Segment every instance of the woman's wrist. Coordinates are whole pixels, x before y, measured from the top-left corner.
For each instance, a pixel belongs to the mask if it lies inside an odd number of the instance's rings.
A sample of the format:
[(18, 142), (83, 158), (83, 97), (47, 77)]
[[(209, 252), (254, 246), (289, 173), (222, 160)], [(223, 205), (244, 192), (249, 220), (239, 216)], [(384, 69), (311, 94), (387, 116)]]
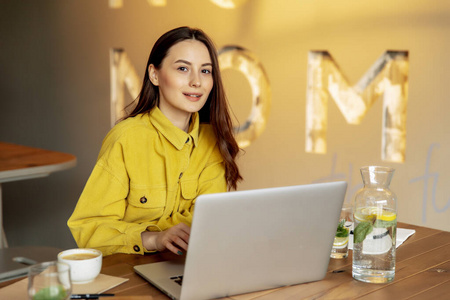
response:
[(157, 236), (159, 233), (160, 232), (155, 232), (145, 231), (141, 233), (142, 244), (144, 248), (148, 251), (162, 251), (157, 247), (156, 242)]

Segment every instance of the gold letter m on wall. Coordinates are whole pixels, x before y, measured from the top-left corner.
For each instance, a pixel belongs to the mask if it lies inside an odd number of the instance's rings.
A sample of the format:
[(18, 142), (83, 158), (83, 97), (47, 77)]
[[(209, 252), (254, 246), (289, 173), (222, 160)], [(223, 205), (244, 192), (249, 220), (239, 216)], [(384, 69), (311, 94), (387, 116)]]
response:
[(331, 56), (327, 51), (310, 51), (308, 57), (306, 108), (306, 152), (313, 153), (327, 153), (327, 124), (328, 98), (332, 98), (349, 124), (359, 124), (374, 102), (379, 98), (383, 100), (382, 118), (381, 157), (383, 161), (404, 162), (405, 158), (406, 138), (406, 116), (408, 81), (408, 51), (387, 51), (376, 61), (355, 86), (350, 87), (347, 80)]

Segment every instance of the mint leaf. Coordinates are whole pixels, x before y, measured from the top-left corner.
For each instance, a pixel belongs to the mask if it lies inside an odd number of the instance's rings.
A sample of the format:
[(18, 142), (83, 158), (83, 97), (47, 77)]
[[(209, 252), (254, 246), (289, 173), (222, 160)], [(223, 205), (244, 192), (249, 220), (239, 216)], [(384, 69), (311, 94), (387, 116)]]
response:
[(342, 231), (337, 231), (335, 236), (338, 237), (348, 237), (349, 233), (349, 231), (345, 229)]
[(379, 219), (377, 219), (374, 223), (374, 227), (379, 228), (386, 228), (391, 227), (397, 224), (397, 220), (395, 219), (391, 221), (386, 221)]
[(347, 237), (349, 235), (349, 231), (345, 226), (345, 219), (342, 219), (339, 223), (337, 228), (336, 235), (334, 236), (339, 237)]
[(359, 243), (363, 241), (366, 237), (366, 236), (372, 232), (373, 228), (373, 226), (371, 222), (360, 222), (354, 230), (354, 243)]

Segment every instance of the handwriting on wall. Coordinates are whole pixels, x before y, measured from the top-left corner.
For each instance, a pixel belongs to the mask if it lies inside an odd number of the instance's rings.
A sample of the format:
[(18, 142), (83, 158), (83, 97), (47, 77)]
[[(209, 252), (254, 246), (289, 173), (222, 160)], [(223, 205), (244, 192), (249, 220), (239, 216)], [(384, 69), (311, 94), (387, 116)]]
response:
[(347, 190), (345, 202), (351, 203), (352, 198), (357, 191), (363, 187), (362, 181), (360, 179), (358, 184), (353, 184), (353, 179), (354, 169), (352, 163), (349, 163), (347, 173), (337, 173), (336, 171), (337, 155), (336, 152), (333, 156), (331, 167), (330, 174), (312, 181), (312, 183), (316, 183), (334, 181), (347, 181), (348, 185)]
[(426, 220), (428, 205), (428, 201), (429, 189), (431, 189), (431, 202), (434, 212), (438, 213), (442, 213), (450, 208), (450, 197), (448, 202), (441, 208), (439, 208), (436, 202), (436, 194), (438, 183), (439, 177), (439, 173), (430, 171), (430, 167), (432, 158), (432, 154), (434, 149), (440, 146), (437, 142), (430, 145), (428, 151), (427, 156), (424, 173), (422, 176), (416, 177), (410, 180), (409, 183), (423, 182), (422, 215), (422, 221), (426, 224)]
[[(438, 207), (436, 193), (438, 188), (439, 178), (440, 176), (438, 172), (434, 172), (430, 169), (432, 158), (432, 154), (435, 149), (439, 148), (439, 143), (432, 143), (429, 147), (425, 163), (423, 176), (422, 174), (409, 180), (409, 184), (423, 183), (422, 204), (422, 220), (424, 224), (426, 224), (428, 211), (431, 201), (431, 207), (434, 213), (442, 213), (446, 211), (450, 211), (450, 197), (446, 204), (441, 207)], [(314, 183), (343, 180), (348, 182), (348, 188), (345, 201), (351, 203), (356, 192), (363, 187), (362, 181), (353, 178), (354, 170), (352, 163), (349, 163), (347, 172), (336, 172), (337, 154), (334, 154), (331, 165), (331, 169), (329, 174), (312, 181)], [(359, 182), (354, 185), (353, 181)], [(427, 196), (431, 194), (431, 197)]]
[(333, 99), (349, 124), (359, 124), (374, 102), (379, 98), (383, 98), (382, 127), (382, 146), (381, 157), (383, 161), (400, 162), (405, 162), (406, 136), (406, 114), (408, 79), (408, 51), (388, 51), (383, 54), (364, 75), (355, 86), (350, 87), (347, 80), (331, 56), (327, 51), (310, 51), (308, 57), (306, 105), (306, 138), (305, 151), (311, 153), (327, 153), (327, 128), (328, 98)]

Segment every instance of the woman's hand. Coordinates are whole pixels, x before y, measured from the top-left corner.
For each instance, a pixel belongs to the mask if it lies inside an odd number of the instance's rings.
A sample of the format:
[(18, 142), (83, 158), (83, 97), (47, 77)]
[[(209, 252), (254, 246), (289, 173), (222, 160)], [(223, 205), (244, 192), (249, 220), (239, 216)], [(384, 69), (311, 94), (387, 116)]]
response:
[(182, 250), (187, 250), (188, 246), (190, 231), (190, 227), (184, 223), (180, 223), (164, 231), (160, 232), (150, 232), (146, 231), (141, 234), (143, 245), (146, 249), (150, 251), (154, 250), (161, 251), (167, 249), (176, 254), (180, 255), (184, 254)]

